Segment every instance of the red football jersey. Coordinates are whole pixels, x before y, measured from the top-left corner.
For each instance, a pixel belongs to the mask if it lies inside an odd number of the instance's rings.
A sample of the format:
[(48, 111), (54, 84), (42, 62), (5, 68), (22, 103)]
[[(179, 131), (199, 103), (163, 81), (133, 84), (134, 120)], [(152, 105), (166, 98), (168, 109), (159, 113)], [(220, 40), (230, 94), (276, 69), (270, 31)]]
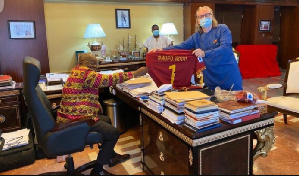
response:
[(149, 73), (152, 78), (158, 87), (164, 84), (171, 84), (175, 87), (187, 87), (191, 85), (190, 80), (191, 80), (191, 76), (195, 73), (199, 74), (205, 67), (204, 63), (202, 58), (197, 59), (195, 55), (189, 50), (167, 50), (165, 51), (153, 52), (146, 54), (146, 65), (149, 69)]

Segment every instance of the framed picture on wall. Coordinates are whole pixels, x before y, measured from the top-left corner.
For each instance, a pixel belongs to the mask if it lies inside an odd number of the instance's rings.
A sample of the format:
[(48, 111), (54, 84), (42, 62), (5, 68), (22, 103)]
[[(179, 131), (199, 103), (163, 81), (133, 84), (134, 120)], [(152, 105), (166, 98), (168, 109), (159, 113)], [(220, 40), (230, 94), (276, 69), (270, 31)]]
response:
[(131, 28), (130, 10), (131, 9), (115, 9), (116, 26), (116, 28)]
[(29, 21), (13, 20), (9, 20), (8, 22), (9, 34), (9, 38), (12, 39), (32, 39), (36, 38), (35, 27), (35, 22), (33, 21)]
[(271, 20), (260, 20), (259, 25), (259, 31), (262, 32), (270, 32), (271, 28)]

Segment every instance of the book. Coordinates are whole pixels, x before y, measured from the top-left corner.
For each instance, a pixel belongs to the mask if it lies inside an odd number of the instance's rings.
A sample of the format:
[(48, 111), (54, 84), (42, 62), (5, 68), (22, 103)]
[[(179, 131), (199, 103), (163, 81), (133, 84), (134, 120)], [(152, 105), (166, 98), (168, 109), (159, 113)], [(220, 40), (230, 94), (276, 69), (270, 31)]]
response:
[(185, 106), (185, 110), (186, 108), (187, 110), (192, 112), (196, 114), (207, 113), (207, 112), (218, 111), (218, 106), (211, 106), (203, 108), (197, 109), (190, 109), (190, 108)]
[(182, 92), (165, 92), (167, 98), (172, 99), (170, 100), (181, 101), (185, 101), (201, 99), (206, 99), (210, 98), (209, 96), (199, 91), (186, 91)]
[(231, 114), (227, 114), (227, 113), (221, 111), (220, 114), (222, 116), (228, 118), (233, 118), (231, 119), (235, 118), (238, 118), (248, 115), (254, 114), (259, 112), (259, 110), (255, 109), (251, 110), (249, 110), (236, 113)]
[(239, 118), (234, 118), (234, 119), (223, 117), (225, 116), (221, 116), (220, 119), (231, 124), (235, 124), (246, 121), (251, 120), (257, 118), (261, 117), (260, 116), (260, 113), (259, 112), (254, 114), (244, 116)]
[(187, 110), (186, 108), (184, 111), (184, 113), (185, 113), (192, 117), (197, 118), (203, 118), (211, 116), (212, 117), (216, 117), (216, 116), (218, 117), (219, 116), (219, 112), (218, 110), (206, 113), (196, 114)]
[(132, 85), (141, 84), (145, 84), (146, 85), (151, 83), (152, 82), (151, 79), (142, 77), (140, 78), (134, 78), (129, 80), (125, 82), (127, 85)]
[(215, 105), (215, 103), (209, 100), (203, 99), (199, 100), (196, 100), (190, 101), (185, 104), (185, 106), (190, 107), (190, 109), (197, 109), (206, 107)]
[(210, 126), (199, 129), (196, 128), (190, 125), (185, 123), (184, 126), (193, 131), (198, 133), (202, 132), (216, 128), (220, 127), (222, 125), (219, 123), (215, 124)]
[(12, 80), (11, 76), (9, 75), (0, 75), (0, 82), (11, 82)]
[(225, 101), (218, 103), (217, 104), (217, 105), (221, 111), (223, 111), (229, 114), (235, 113), (243, 111), (250, 110), (258, 107), (256, 105), (255, 103), (245, 103), (239, 102), (232, 100), (228, 100), (230, 101)]

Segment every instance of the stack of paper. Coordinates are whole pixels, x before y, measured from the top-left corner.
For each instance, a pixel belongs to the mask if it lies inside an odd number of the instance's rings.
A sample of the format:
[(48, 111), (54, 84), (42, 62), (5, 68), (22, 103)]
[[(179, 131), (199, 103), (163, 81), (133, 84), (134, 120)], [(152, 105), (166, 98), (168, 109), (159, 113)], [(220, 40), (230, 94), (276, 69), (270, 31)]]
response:
[(46, 73), (46, 77), (47, 79), (48, 85), (59, 84), (63, 82), (66, 82), (68, 77), (69, 77), (69, 74), (55, 73)]
[(6, 86), (11, 86), (12, 84), (12, 77), (9, 75), (0, 75), (0, 85), (1, 87)]
[(134, 97), (138, 97), (149, 96), (150, 94), (158, 89), (155, 83), (155, 82), (152, 81), (151, 83), (146, 85), (146, 86), (140, 88), (132, 89), (128, 89), (128, 93), (132, 95)]
[(188, 101), (201, 99), (205, 99), (209, 98), (209, 96), (201, 92), (197, 91), (186, 91), (184, 92), (165, 92), (165, 103), (164, 108), (165, 106), (165, 110), (162, 114), (162, 115), (173, 123), (179, 124), (183, 122), (185, 120), (184, 107), (185, 103)]
[(155, 111), (156, 112), (161, 113), (165, 110), (164, 109), (163, 105), (165, 104), (164, 95), (165, 95), (164, 92), (160, 92), (160, 94), (158, 91), (154, 91), (151, 95), (150, 93), (148, 104), (149, 104), (149, 108)]
[(21, 129), (23, 130), (18, 130), (13, 132), (7, 133), (2, 133), (2, 137), (5, 139), (5, 143), (3, 147), (3, 151), (6, 150), (13, 148), (14, 148), (26, 145), (29, 143), (29, 129)]
[(139, 77), (141, 78), (133, 78), (123, 83), (125, 84), (122, 85), (128, 89), (132, 89), (144, 87), (151, 84), (152, 80), (149, 78)]
[(231, 124), (234, 124), (260, 117), (259, 111), (256, 104), (252, 103), (243, 103), (232, 100), (228, 101), (226, 101), (218, 103), (216, 104), (218, 105), (220, 110), (221, 110), (220, 115), (221, 120), (222, 120)]
[(214, 125), (218, 124), (219, 122), (219, 112), (218, 107), (215, 103), (205, 99), (200, 100), (190, 101), (185, 104), (185, 108), (184, 110), (186, 118), (185, 120), (186, 124), (187, 124), (199, 130), (200, 129)]

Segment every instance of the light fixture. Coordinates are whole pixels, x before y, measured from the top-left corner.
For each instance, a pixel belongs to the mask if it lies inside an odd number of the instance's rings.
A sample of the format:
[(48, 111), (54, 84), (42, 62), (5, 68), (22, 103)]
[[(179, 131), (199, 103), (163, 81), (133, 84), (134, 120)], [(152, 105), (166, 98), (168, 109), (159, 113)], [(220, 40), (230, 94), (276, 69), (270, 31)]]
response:
[(163, 35), (167, 35), (168, 37), (169, 38), (173, 41), (173, 38), (172, 37), (170, 38), (169, 35), (178, 35), (178, 33), (174, 24), (175, 23), (164, 23), (162, 26), (160, 33)]
[(100, 24), (88, 24), (84, 34), (84, 39), (95, 39), (92, 41), (88, 42), (88, 46), (93, 54), (96, 56), (98, 56), (100, 55), (101, 45), (99, 40), (97, 40), (97, 38), (106, 37), (106, 35), (102, 28)]

